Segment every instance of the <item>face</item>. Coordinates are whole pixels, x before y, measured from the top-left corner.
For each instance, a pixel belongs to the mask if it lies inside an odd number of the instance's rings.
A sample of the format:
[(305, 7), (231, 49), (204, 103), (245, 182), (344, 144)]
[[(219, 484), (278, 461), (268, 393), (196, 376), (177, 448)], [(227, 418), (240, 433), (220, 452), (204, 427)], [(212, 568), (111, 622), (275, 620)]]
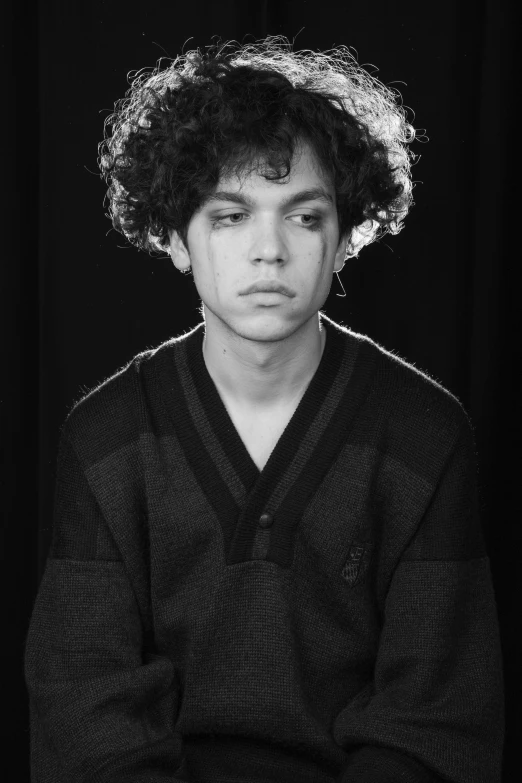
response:
[[(240, 177), (233, 175), (220, 181), (214, 193), (193, 216), (189, 224), (187, 238), (188, 252), (175, 231), (171, 236), (171, 252), (175, 264), (181, 271), (192, 267), (196, 288), (204, 306), (206, 328), (223, 329), (245, 339), (261, 342), (277, 341), (288, 337), (309, 321), (323, 305), (329, 293), (333, 273), (344, 265), (345, 242), (340, 241), (334, 189), (330, 178), (324, 173), (311, 149), (303, 146), (295, 158), (287, 180), (269, 181), (256, 172)], [(254, 283), (262, 287), (267, 284), (284, 286), (284, 292), (250, 292)]]

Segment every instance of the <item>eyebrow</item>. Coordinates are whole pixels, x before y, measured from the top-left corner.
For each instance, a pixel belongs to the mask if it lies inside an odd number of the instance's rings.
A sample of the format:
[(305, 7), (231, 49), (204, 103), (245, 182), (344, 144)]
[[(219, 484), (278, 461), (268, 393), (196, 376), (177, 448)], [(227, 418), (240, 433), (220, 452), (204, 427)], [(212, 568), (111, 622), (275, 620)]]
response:
[[(330, 205), (333, 205), (333, 197), (324, 189), (320, 187), (300, 191), (284, 199), (280, 205), (284, 209), (306, 201), (318, 200), (325, 202)], [(208, 197), (207, 202), (220, 201), (226, 201), (241, 204), (248, 207), (253, 207), (255, 203), (240, 191), (217, 191)]]

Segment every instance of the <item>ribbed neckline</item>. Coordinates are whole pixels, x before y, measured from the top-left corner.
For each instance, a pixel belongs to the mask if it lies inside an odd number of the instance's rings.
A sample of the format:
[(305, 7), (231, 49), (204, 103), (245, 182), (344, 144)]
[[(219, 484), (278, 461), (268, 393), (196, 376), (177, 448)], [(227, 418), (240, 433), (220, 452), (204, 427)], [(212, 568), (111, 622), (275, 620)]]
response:
[(259, 476), (272, 473), (272, 463), (287, 464), (299, 444), (302, 433), (306, 432), (310, 422), (320, 406), (336, 376), (342, 360), (345, 347), (345, 336), (336, 326), (322, 315), (321, 321), (326, 331), (326, 343), (320, 362), (293, 415), (262, 471), (256, 466), (233, 423), (206, 366), (202, 350), (204, 333), (204, 329), (199, 327), (188, 336), (185, 343), (188, 363), (195, 387), (205, 410), (211, 427), (234, 465), (245, 486), (251, 487)]

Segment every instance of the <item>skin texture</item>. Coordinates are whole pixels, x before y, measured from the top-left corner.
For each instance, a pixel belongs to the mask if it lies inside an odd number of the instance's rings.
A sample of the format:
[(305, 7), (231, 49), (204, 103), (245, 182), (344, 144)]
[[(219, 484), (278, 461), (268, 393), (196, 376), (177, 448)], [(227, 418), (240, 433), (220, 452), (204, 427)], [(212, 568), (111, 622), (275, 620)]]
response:
[[(181, 272), (192, 268), (196, 288), (201, 299), (205, 321), (203, 353), (206, 366), (221, 396), (243, 414), (270, 415), (294, 406), (315, 373), (323, 352), (326, 336), (320, 328), (318, 312), (329, 295), (333, 273), (342, 269), (345, 258), (346, 238), (340, 238), (333, 185), (330, 178), (321, 168), (312, 150), (304, 144), (296, 151), (289, 178), (269, 182), (256, 172), (221, 179), (215, 192), (238, 193), (250, 203), (221, 198), (205, 201), (189, 222), (186, 248), (176, 231), (169, 236), (172, 261)], [(254, 282), (267, 280), (285, 283), (294, 296), (262, 293), (243, 295), (244, 290)], [(330, 197), (330, 201), (306, 198), (292, 204), (285, 203), (292, 195), (312, 189), (323, 189)]]

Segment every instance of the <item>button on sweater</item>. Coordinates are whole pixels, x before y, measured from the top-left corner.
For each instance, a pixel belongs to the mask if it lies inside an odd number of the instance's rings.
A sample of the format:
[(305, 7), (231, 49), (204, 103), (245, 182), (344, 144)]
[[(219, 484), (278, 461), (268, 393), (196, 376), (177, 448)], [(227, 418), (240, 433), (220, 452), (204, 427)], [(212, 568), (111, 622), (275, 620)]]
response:
[(482, 529), (475, 442), (471, 419), (457, 398), (427, 375), (370, 339), (319, 315), (327, 340), (318, 368), (262, 471), (255, 465), (232, 422), (205, 365), (202, 350), (204, 324), (139, 355), (75, 404), (61, 428), (57, 465), (52, 541), (28, 627), (24, 662), (30, 709), (32, 783), (435, 783), (500, 783), (504, 732), (504, 687), (496, 602)]

